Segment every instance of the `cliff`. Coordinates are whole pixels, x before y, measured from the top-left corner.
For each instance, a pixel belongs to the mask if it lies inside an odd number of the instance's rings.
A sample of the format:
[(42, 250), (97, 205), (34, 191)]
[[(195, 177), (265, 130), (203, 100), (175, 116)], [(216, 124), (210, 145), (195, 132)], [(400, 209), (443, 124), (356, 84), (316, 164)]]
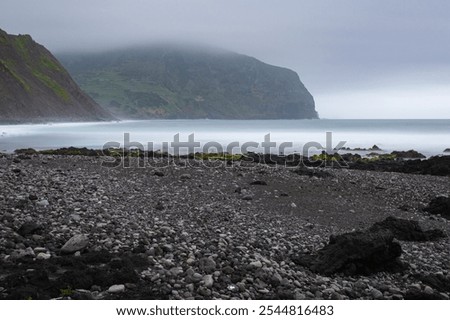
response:
[(83, 92), (56, 58), (45, 48), (37, 43), (28, 35), (10, 35), (0, 29), (0, 122), (5, 123), (59, 121), (84, 121), (110, 120), (114, 117)]
[(71, 73), (78, 84), (100, 104), (108, 109), (119, 117), (140, 119), (153, 118), (199, 118), (222, 119), (290, 119), (317, 118), (313, 97), (301, 82), (297, 73), (288, 69), (270, 65), (251, 57), (227, 51), (196, 47), (184, 47), (173, 45), (160, 45), (146, 48), (135, 48), (90, 54), (67, 54), (58, 56), (61, 61)]

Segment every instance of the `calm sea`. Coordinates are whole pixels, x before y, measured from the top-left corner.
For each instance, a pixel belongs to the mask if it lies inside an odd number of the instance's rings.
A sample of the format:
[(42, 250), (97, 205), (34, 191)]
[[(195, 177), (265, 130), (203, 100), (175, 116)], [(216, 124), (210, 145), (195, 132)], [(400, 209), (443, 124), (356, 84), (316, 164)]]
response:
[[(193, 133), (192, 139), (203, 147), (209, 142), (208, 146), (221, 145), (225, 148), (233, 142), (233, 152), (237, 153), (245, 142), (254, 142), (246, 145), (249, 151), (263, 151), (261, 142), (268, 141), (268, 133), (273, 146), (269, 152), (278, 153), (280, 144), (286, 141), (284, 153), (302, 152), (305, 144), (309, 142), (315, 142), (325, 147), (327, 132), (332, 132), (332, 141), (327, 142), (334, 147), (341, 141), (345, 141), (344, 147), (357, 148), (369, 148), (376, 145), (386, 152), (414, 149), (428, 156), (442, 154), (446, 148), (450, 148), (450, 120), (324, 120), (156, 120), (91, 123), (62, 123), (31, 125), (0, 125), (0, 152), (10, 152), (19, 148), (27, 148), (44, 149), (73, 146), (78, 147), (101, 148), (108, 142), (124, 145), (124, 134), (129, 133), (130, 142), (140, 142), (147, 150), (149, 142), (154, 144), (149, 146), (155, 150), (162, 148), (164, 142), (174, 142), (178, 133), (180, 143), (187, 142)], [(258, 147), (254, 147), (254, 143), (259, 143)]]

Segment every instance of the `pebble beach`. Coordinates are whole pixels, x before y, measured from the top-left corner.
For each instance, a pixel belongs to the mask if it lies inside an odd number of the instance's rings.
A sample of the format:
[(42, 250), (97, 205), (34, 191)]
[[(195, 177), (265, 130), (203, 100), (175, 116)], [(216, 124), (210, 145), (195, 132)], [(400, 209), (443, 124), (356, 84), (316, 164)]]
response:
[(438, 229), (450, 236), (450, 221), (438, 215), (431, 215), (423, 209), (437, 196), (449, 196), (450, 177), (372, 171), (324, 168), (307, 175), (292, 168), (255, 163), (245, 164), (237, 162), (230, 166), (223, 162), (219, 165), (193, 160), (187, 164), (178, 160), (164, 166), (156, 164), (141, 169), (131, 162), (128, 168), (102, 166), (103, 157), (40, 155), (23, 156), (10, 154), (0, 157), (0, 297), (4, 299), (406, 299), (413, 298), (450, 299), (450, 242), (447, 236), (431, 241), (405, 241), (394, 239), (403, 249), (399, 259), (406, 268), (397, 272), (382, 271), (371, 274), (348, 274), (341, 272), (326, 275), (314, 272), (294, 259), (297, 253), (316, 253), (329, 244), (330, 236), (366, 229), (390, 216), (417, 221), (424, 230)]

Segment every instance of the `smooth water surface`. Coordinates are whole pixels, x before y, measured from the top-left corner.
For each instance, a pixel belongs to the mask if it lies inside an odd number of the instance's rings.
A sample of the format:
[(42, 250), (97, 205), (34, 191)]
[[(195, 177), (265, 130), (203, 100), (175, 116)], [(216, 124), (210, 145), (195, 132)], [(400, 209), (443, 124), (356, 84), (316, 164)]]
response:
[[(305, 143), (314, 141), (326, 146), (326, 132), (332, 132), (333, 139), (332, 144), (334, 148), (339, 141), (346, 141), (345, 147), (356, 148), (369, 148), (375, 144), (385, 151), (416, 149), (428, 156), (442, 154), (445, 149), (450, 147), (450, 120), (324, 120), (154, 120), (88, 123), (69, 123), (14, 125), (0, 125), (0, 151), (9, 152), (19, 148), (25, 148), (46, 149), (72, 146), (76, 147), (101, 148), (108, 142), (117, 142), (124, 145), (124, 133), (130, 133), (130, 140), (141, 143), (147, 150), (148, 143), (152, 141), (154, 150), (160, 149), (164, 141), (170, 143), (174, 141), (174, 137), (177, 133), (181, 142), (188, 141), (189, 134), (194, 134), (195, 140), (203, 146), (207, 142), (213, 141), (225, 146), (234, 141), (241, 144), (251, 141), (261, 143), (266, 135), (270, 134), (271, 141), (276, 142), (278, 147), (281, 142), (292, 142), (293, 148), (287, 148), (284, 152), (301, 152)], [(270, 151), (277, 154), (279, 149), (274, 148)], [(262, 149), (250, 148), (250, 151), (255, 150), (262, 151)]]

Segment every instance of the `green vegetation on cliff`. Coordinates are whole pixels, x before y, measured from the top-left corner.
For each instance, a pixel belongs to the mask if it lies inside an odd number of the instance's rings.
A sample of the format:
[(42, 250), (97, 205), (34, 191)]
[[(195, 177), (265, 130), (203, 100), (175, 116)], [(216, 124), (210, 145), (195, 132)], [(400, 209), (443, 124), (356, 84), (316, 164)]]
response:
[(291, 70), (266, 64), (254, 58), (231, 52), (206, 48), (189, 48), (169, 45), (144, 48), (137, 48), (92, 54), (68, 54), (59, 56), (61, 61), (71, 73), (77, 82), (93, 99), (119, 116), (125, 118), (194, 118), (239, 119), (286, 119), (317, 118), (313, 98), (301, 82), (297, 74)]
[(0, 29), (0, 122), (4, 123), (52, 121), (74, 121), (112, 119), (111, 115), (94, 102), (90, 97), (83, 93), (64, 68), (52, 54), (42, 46), (38, 44), (28, 35), (10, 35)]

